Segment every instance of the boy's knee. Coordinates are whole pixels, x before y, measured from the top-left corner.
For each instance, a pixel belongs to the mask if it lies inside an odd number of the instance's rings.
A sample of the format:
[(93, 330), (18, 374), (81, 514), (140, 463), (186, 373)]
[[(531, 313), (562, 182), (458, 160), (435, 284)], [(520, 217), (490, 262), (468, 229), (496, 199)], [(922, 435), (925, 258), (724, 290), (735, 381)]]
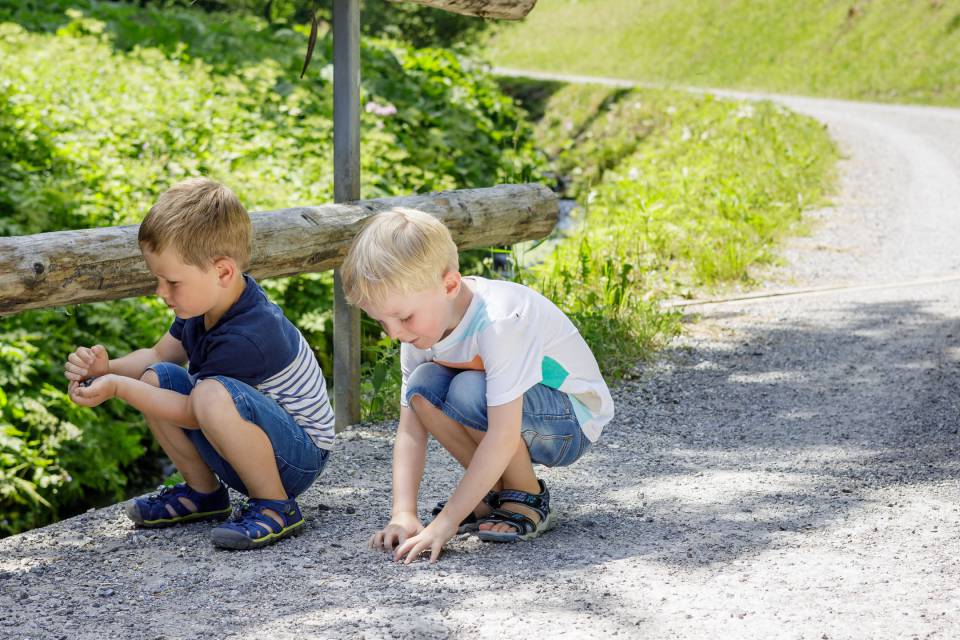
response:
[(430, 362), (419, 364), (410, 375), (406, 386), (411, 389), (420, 386), (431, 386), (434, 380), (435, 376), (443, 375), (444, 370), (443, 366)]
[(429, 411), (437, 411), (436, 407), (428, 400), (423, 396), (419, 394), (414, 394), (409, 399), (408, 404), (413, 411), (420, 416), (428, 415)]
[(483, 372), (477, 371), (465, 371), (455, 376), (449, 386), (447, 397), (447, 403), (458, 408), (461, 412), (470, 412), (486, 407), (485, 376)]
[(159, 377), (155, 371), (151, 369), (148, 369), (141, 375), (140, 380), (146, 383), (156, 387), (160, 387)]
[(235, 410), (234, 402), (228, 390), (217, 379), (205, 379), (198, 382), (189, 395), (189, 399), (192, 411), (201, 428), (218, 423), (218, 418), (222, 418), (226, 410)]

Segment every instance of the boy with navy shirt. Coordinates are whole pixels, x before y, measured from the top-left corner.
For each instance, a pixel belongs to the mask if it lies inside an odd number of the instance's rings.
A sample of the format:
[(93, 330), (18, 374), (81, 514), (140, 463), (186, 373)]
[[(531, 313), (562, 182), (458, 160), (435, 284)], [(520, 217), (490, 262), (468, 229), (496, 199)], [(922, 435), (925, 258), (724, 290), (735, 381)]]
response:
[(250, 497), (246, 506), (235, 518), (212, 529), (211, 539), (217, 546), (239, 549), (257, 548), (302, 531), (304, 522), (295, 498), (313, 483), (325, 466), (334, 441), (333, 418), (322, 372), (306, 340), (250, 276), (243, 273), (249, 261), (252, 227), (245, 209), (228, 188), (207, 179), (190, 179), (162, 194), (141, 225), (138, 239), (144, 258), (157, 280), (157, 292), (177, 316), (169, 331), (155, 345), (112, 360), (101, 345), (79, 348), (69, 356), (65, 368), (71, 400), (83, 406), (95, 406), (115, 396), (140, 409), (159, 444), (184, 477), (185, 482), (128, 502), (126, 512), (137, 526), (163, 527), (189, 521), (226, 519), (231, 513), (228, 486)]

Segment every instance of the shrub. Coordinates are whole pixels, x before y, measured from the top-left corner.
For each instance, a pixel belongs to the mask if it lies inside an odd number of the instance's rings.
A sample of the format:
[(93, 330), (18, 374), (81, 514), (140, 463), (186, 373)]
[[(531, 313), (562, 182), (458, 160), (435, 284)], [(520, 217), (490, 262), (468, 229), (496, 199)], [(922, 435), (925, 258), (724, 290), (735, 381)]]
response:
[[(306, 37), (301, 31), (268, 28), (263, 20), (249, 16), (139, 7), (102, 2), (0, 2), (0, 232), (10, 235), (138, 222), (161, 191), (189, 175), (207, 175), (231, 185), (251, 211), (332, 201), (332, 97), (329, 37), (319, 41), (310, 77), (298, 81)], [(25, 313), (0, 320), (4, 349), (0, 373), (4, 378), (0, 433), (0, 533), (11, 533), (139, 489), (151, 471), (149, 459), (139, 458), (151, 443), (140, 416), (119, 402), (93, 411), (73, 406), (64, 396), (63, 359), (77, 345), (103, 342), (114, 356), (155, 342), (172, 319), (160, 303), (142, 299)], [(488, 76), (441, 49), (415, 50), (392, 42), (368, 40), (364, 46), (362, 153), (363, 197), (379, 197), (451, 188), (474, 187), (536, 175), (539, 161), (519, 111)], [(331, 274), (313, 274), (265, 282), (265, 288), (304, 332), (328, 374), (332, 373)], [(366, 412), (371, 417), (395, 406), (396, 379), (384, 368), (396, 350), (382, 343), (379, 328), (368, 327), (364, 335)]]

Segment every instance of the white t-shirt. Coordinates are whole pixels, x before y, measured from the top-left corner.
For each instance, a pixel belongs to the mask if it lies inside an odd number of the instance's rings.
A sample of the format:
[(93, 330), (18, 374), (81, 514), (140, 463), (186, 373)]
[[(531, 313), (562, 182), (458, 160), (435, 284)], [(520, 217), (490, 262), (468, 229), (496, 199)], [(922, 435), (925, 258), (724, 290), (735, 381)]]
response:
[(455, 369), (483, 370), (486, 376), (487, 406), (499, 406), (515, 400), (537, 383), (566, 392), (570, 398), (580, 426), (591, 442), (598, 440), (604, 425), (612, 419), (614, 412), (613, 401), (595, 358), (577, 329), (561, 310), (545, 297), (529, 288), (515, 283), (468, 276), (473, 293), (473, 298), (463, 318), (454, 330), (431, 348), (424, 350), (406, 343), (401, 345), (401, 363), (402, 375), (401, 404), (406, 405), (407, 380), (417, 366), (430, 361)]

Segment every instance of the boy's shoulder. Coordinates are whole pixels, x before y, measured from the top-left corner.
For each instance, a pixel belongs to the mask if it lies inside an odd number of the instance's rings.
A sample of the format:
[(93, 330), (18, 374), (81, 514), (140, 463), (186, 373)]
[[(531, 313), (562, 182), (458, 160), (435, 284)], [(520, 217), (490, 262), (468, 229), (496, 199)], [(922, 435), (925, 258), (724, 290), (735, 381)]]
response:
[(245, 336), (257, 343), (265, 351), (270, 350), (276, 342), (287, 343), (300, 332), (285, 316), (279, 306), (269, 300), (265, 292), (252, 277), (245, 275), (246, 286), (242, 295), (224, 315), (217, 327), (218, 332)]
[(246, 286), (240, 297), (224, 314), (216, 326), (208, 331), (204, 329), (202, 316), (184, 321), (177, 321), (181, 326), (171, 328), (171, 333), (183, 342), (191, 362), (191, 370), (211, 368), (218, 374), (229, 375), (235, 371), (245, 371), (244, 380), (266, 378), (285, 367), (299, 353), (301, 337), (299, 330), (285, 317), (279, 307), (270, 301), (254, 279), (245, 275)]
[(551, 301), (538, 292), (522, 284), (508, 281), (492, 280), (480, 277), (470, 277), (474, 287), (474, 294), (478, 299), (477, 310), (484, 314), (489, 321), (500, 321), (525, 318), (529, 319), (534, 318), (543, 313), (556, 313), (560, 311)]

